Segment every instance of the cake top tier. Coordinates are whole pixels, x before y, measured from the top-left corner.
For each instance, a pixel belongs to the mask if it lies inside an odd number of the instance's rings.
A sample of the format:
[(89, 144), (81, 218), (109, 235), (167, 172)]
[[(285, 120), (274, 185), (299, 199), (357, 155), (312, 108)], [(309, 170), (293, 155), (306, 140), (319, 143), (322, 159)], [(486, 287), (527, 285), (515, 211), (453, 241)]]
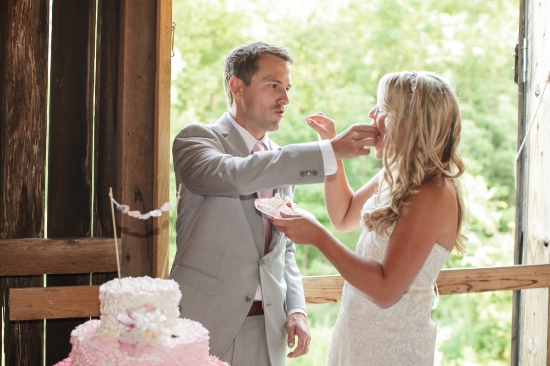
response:
[(178, 285), (174, 280), (146, 277), (127, 277), (112, 280), (100, 286), (99, 296), (100, 302), (101, 319), (100, 334), (116, 337), (127, 329), (129, 319), (146, 319), (153, 321), (152, 316), (158, 321), (168, 322), (179, 317), (179, 303), (182, 295)]
[(100, 286), (100, 293), (109, 293), (117, 296), (124, 295), (133, 296), (137, 295), (142, 296), (153, 296), (163, 292), (172, 292), (179, 293), (181, 299), (181, 293), (178, 285), (174, 280), (170, 279), (153, 278), (146, 276), (144, 277), (124, 277), (120, 279), (117, 278), (107, 282)]

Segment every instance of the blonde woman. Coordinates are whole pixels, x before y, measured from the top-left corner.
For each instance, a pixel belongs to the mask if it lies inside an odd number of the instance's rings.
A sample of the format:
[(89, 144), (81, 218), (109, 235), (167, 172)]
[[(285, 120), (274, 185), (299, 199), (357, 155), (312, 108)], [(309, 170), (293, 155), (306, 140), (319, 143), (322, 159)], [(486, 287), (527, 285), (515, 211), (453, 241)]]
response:
[[(433, 72), (403, 72), (387, 73), (379, 82), (376, 106), (368, 113), (377, 132), (370, 142), (377, 158), (382, 159), (383, 167), (374, 177), (356, 192), (350, 189), (342, 160), (336, 174), (325, 177), (325, 200), (331, 223), (338, 231), (350, 231), (361, 227), (362, 231), (355, 252), (351, 251), (310, 215), (294, 215), (281, 219), (273, 219), (272, 223), (297, 244), (311, 244), (319, 248), (345, 279), (341, 308), (333, 332), (326, 365), (415, 365), (434, 365), (436, 327), (430, 317), (436, 288), (435, 281), (452, 248), (463, 251), (464, 239), (461, 233), (463, 222), (463, 205), (457, 179), (465, 169), (457, 151), (460, 140), (461, 121), (457, 98), (449, 82)], [(306, 118), (307, 124), (317, 131), (321, 139), (330, 139), (336, 135), (334, 122), (320, 113)]]

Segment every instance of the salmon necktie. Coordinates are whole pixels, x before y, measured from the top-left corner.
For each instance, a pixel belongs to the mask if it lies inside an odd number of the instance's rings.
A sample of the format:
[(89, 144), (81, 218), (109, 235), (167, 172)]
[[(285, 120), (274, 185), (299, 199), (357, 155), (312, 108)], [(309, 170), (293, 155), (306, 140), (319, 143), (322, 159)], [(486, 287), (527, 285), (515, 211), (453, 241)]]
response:
[[(271, 239), (271, 223), (266, 215), (263, 215), (264, 234), (265, 238), (265, 242), (264, 255), (269, 251), (269, 247)], [(257, 142), (252, 149), (252, 153), (267, 150), (267, 148), (263, 142)], [(269, 198), (273, 197), (273, 190), (260, 191), (260, 198)]]

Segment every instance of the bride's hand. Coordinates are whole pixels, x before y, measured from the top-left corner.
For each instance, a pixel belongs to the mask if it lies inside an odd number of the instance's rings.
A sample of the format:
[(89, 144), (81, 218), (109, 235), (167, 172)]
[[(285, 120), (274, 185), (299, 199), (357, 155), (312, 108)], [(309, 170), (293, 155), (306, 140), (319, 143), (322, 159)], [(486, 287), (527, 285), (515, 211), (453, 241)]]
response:
[(326, 230), (322, 224), (316, 219), (314, 215), (304, 210), (300, 210), (300, 213), (296, 214), (288, 215), (284, 213), (281, 213), (282, 218), (272, 218), (271, 221), (276, 228), (283, 233), (296, 244), (316, 244), (321, 238)]
[(322, 112), (318, 112), (317, 114), (309, 116), (305, 118), (306, 123), (318, 133), (320, 139), (331, 139), (336, 136), (336, 129), (335, 122), (331, 119), (325, 116)]

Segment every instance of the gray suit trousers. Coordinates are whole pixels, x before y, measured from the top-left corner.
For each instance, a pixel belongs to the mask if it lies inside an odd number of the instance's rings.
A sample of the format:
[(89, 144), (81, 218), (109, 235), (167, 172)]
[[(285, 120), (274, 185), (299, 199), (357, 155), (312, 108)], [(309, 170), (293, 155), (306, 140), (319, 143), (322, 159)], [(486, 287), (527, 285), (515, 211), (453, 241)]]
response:
[(247, 317), (239, 333), (225, 354), (220, 357), (221, 360), (228, 363), (233, 366), (270, 366), (267, 344), (265, 325), (265, 319), (264, 315), (253, 316)]

